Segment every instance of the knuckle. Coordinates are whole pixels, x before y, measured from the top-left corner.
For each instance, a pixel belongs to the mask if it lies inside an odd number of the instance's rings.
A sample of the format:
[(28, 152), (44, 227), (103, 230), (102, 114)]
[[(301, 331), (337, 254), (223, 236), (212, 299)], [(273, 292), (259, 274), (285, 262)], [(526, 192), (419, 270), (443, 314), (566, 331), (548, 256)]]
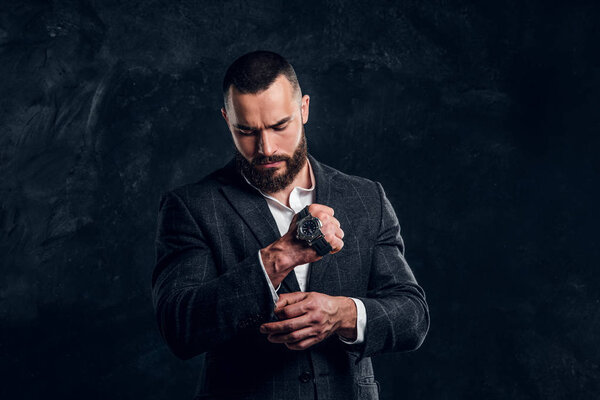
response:
[(313, 317), (314, 323), (317, 325), (321, 325), (323, 322), (323, 318), (321, 314), (319, 313), (315, 313), (315, 315)]

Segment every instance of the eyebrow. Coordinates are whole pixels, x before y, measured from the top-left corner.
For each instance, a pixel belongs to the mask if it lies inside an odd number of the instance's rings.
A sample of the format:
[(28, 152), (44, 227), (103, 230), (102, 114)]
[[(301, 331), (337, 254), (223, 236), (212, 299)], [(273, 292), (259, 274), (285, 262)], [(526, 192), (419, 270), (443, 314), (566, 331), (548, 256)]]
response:
[[(288, 116), (271, 125), (266, 127), (266, 129), (268, 129), (276, 127), (285, 123), (289, 121), (293, 118), (292, 116)], [(241, 124), (233, 124), (234, 127), (241, 130), (244, 130), (255, 131), (259, 129), (255, 127), (251, 127)]]

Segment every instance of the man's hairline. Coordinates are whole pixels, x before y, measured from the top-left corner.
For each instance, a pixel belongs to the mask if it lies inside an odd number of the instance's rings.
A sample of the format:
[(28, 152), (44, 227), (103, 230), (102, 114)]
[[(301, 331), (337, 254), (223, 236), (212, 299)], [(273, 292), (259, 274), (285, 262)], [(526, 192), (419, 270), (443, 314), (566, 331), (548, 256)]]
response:
[[(241, 94), (247, 94), (256, 95), (262, 93), (272, 87), (272, 86), (277, 80), (280, 76), (284, 76), (291, 85), (295, 95), (297, 97), (299, 105), (301, 105), (302, 97), (303, 97), (301, 88), (299, 83), (296, 78), (296, 84), (289, 79), (287, 75), (284, 72), (280, 72), (275, 78), (266, 88), (259, 90), (255, 92), (246, 92)], [(239, 92), (239, 90), (232, 81), (227, 90), (226, 100), (224, 103), (224, 108), (227, 113), (230, 109), (229, 104), (231, 100), (232, 87), (236, 87)]]

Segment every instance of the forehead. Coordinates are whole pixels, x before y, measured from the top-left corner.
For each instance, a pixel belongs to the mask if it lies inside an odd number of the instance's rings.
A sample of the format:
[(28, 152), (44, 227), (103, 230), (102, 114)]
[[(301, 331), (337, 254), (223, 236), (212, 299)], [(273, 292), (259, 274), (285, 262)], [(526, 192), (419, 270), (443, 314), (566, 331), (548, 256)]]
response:
[(240, 93), (233, 85), (230, 89), (230, 104), (231, 108), (230, 113), (234, 120), (233, 122), (245, 123), (254, 126), (267, 125), (279, 120), (294, 113), (299, 106), (292, 86), (285, 76), (280, 75), (267, 89), (261, 92), (253, 94), (246, 94)]

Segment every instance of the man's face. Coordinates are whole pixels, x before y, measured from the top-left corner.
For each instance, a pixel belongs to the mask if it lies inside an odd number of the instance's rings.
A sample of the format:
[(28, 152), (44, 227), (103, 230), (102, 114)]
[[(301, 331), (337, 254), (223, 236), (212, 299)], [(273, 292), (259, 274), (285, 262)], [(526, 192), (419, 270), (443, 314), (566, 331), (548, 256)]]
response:
[(231, 87), (227, 110), (221, 110), (231, 132), (237, 152), (236, 157), (239, 167), (250, 182), (265, 192), (272, 193), (282, 190), (290, 184), (304, 165), (306, 158), (306, 143), (303, 126), (308, 119), (309, 95), (304, 95), (298, 102), (298, 96), (285, 76), (280, 75), (265, 91), (255, 94), (241, 94), (235, 87)]

